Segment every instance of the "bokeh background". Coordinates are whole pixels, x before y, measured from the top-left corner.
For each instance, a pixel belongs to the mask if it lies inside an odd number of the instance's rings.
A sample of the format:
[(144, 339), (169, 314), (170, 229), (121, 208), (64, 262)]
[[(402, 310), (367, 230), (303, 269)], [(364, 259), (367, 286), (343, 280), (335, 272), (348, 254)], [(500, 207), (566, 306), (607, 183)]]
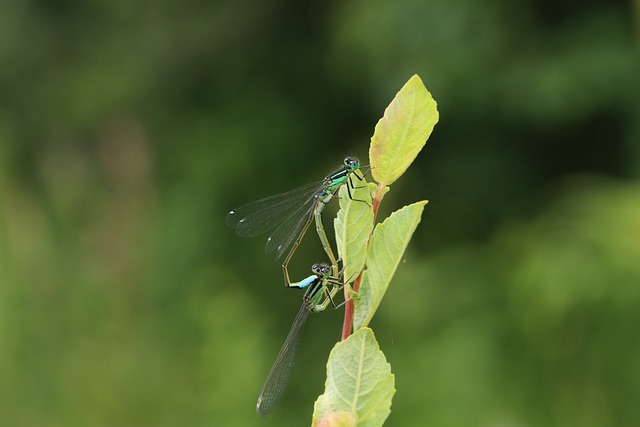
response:
[[(263, 252), (265, 238), (239, 239), (223, 224), (226, 213), (235, 206), (318, 180), (350, 154), (366, 159), (373, 127), (392, 98), (411, 75), (418, 73), (439, 104), (440, 121), (422, 153), (383, 201), (381, 216), (415, 200), (431, 200), (373, 325), (397, 379), (389, 426), (616, 426), (640, 426), (640, 15), (638, 2), (518, 0), (514, 1), (454, 0), (233, 1), (5, 0), (0, 7), (0, 426), (297, 426), (310, 424), (313, 402), (323, 388), (326, 357), (340, 335), (341, 310), (310, 317), (291, 385), (277, 408), (263, 420), (253, 410), (259, 390), (300, 303), (301, 293), (282, 287), (280, 265)], [(293, 275), (303, 277), (324, 252), (310, 237), (294, 260)]]

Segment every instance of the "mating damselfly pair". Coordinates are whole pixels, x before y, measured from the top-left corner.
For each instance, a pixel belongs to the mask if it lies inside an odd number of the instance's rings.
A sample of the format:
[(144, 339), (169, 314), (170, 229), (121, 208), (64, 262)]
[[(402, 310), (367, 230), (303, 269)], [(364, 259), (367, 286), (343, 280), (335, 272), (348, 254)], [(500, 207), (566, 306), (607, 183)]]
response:
[[(303, 302), (261, 391), (256, 408), (259, 415), (263, 416), (268, 413), (282, 395), (294, 363), (300, 338), (301, 329), (309, 313), (324, 311), (330, 304), (337, 309), (334, 298), (345, 284), (337, 260), (323, 226), (322, 215), (324, 208), (345, 184), (349, 198), (365, 203), (369, 202), (352, 198), (352, 191), (360, 186), (358, 182), (365, 183), (365, 175), (358, 160), (354, 157), (346, 157), (342, 166), (320, 181), (312, 183), (286, 193), (264, 198), (232, 210), (227, 216), (225, 224), (235, 229), (237, 234), (242, 237), (251, 237), (271, 231), (264, 250), (268, 253), (275, 252), (277, 260), (290, 248), (282, 264), (285, 287), (306, 289)], [(288, 266), (295, 252), (314, 219), (317, 234), (331, 264), (319, 263), (312, 265), (313, 274), (298, 282), (292, 282), (289, 276)]]

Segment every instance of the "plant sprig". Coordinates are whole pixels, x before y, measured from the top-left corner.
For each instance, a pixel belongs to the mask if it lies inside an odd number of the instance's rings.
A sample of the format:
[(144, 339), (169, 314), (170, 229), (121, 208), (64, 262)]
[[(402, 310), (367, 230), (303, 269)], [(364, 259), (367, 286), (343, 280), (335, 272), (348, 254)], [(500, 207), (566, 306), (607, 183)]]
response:
[(340, 209), (334, 222), (339, 255), (345, 265), (344, 278), (355, 277), (352, 289), (345, 285), (346, 309), (341, 342), (336, 345), (329, 356), (325, 392), (316, 400), (312, 426), (381, 426), (389, 415), (392, 397), (395, 392), (394, 377), (371, 329), (367, 327), (378, 307), (398, 266), (406, 248), (420, 220), (427, 201), (423, 200), (404, 207), (394, 212), (381, 223), (374, 225), (380, 204), (390, 185), (406, 171), (424, 146), (438, 120), (437, 105), (418, 76), (414, 74), (397, 94), (376, 126), (371, 142), (369, 153), (372, 178), (378, 182), (360, 186), (353, 191), (352, 197), (348, 197), (345, 186), (340, 191)]

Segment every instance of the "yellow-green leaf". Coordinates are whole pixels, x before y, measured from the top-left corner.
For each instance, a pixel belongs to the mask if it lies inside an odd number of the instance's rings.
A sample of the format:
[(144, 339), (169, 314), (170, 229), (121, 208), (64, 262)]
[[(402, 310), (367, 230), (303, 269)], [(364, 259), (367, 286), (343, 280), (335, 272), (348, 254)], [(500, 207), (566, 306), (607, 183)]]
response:
[(386, 109), (384, 115), (377, 124), (371, 142), (369, 153), (372, 177), (378, 182), (389, 186), (404, 173), (417, 156), (425, 144), (439, 118), (436, 103), (418, 76), (414, 74), (398, 93)]
[(312, 427), (337, 426), (344, 426), (375, 427), (382, 426), (390, 412), (391, 401), (395, 392), (394, 379), (390, 366), (380, 349), (372, 330), (367, 327), (356, 332), (344, 341), (337, 343), (331, 352), (327, 365), (327, 378), (325, 386), (325, 392), (316, 400), (312, 423)]
[(377, 188), (376, 184), (371, 183), (367, 184), (364, 183), (351, 191), (351, 197), (349, 197), (347, 186), (343, 185), (340, 189), (339, 194), (340, 209), (334, 222), (338, 255), (341, 259), (345, 269), (343, 275), (347, 279), (352, 278), (363, 269), (366, 256), (368, 239), (373, 229), (373, 215), (371, 195)]
[(362, 283), (355, 306), (354, 330), (367, 326), (376, 311), (385, 292), (398, 266), (406, 248), (418, 224), (427, 201), (420, 201), (402, 208), (391, 215), (382, 223), (376, 227), (371, 238), (366, 264), (367, 281)]

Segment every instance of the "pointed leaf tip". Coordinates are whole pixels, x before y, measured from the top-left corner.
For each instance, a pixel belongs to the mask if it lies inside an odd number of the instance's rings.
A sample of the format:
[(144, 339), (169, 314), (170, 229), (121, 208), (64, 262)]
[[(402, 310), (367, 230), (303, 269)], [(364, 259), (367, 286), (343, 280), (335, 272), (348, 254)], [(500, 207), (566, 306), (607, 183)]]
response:
[(439, 118), (436, 103), (418, 75), (413, 75), (396, 95), (385, 111), (383, 116), (376, 125), (369, 152), (372, 176), (378, 182), (389, 186), (402, 175), (415, 159), (425, 144)]
[(375, 228), (370, 242), (365, 272), (356, 303), (354, 318), (354, 330), (368, 325), (379, 305), (399, 264), (411, 238), (421, 219), (424, 208), (428, 201), (424, 200), (404, 207), (394, 212)]

